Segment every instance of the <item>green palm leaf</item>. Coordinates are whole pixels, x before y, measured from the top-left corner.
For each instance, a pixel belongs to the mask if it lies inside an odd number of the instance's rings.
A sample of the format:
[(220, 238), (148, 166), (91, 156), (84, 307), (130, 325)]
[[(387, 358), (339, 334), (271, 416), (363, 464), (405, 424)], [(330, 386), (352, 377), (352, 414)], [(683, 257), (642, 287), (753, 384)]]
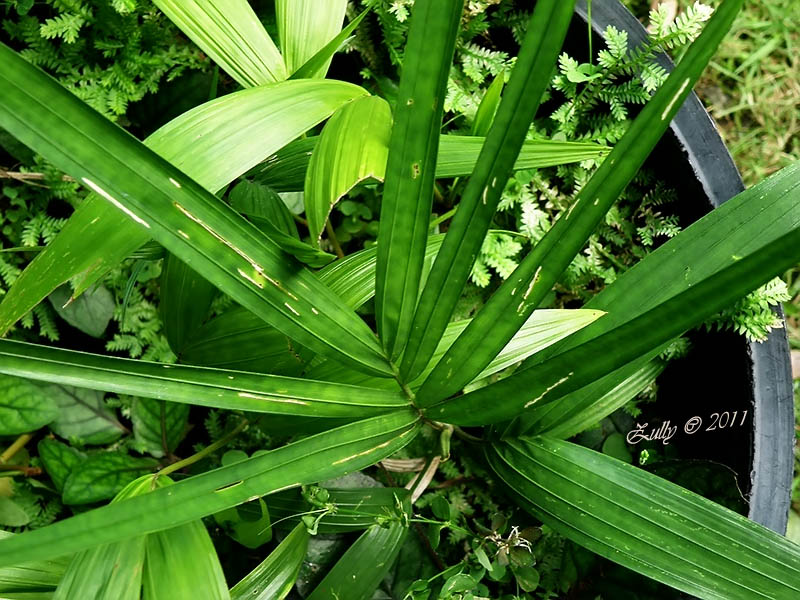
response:
[(391, 136), (379, 227), (376, 281), (376, 316), (379, 334), (390, 359), (397, 358), (405, 345), (417, 300), (432, 204), (436, 160), (447, 79), (451, 66), (464, 0), (419, 0), (414, 4), (395, 111), (395, 122)]
[[(281, 249), (253, 226), (183, 173), (90, 109), (49, 77), (29, 65), (14, 52), (2, 45), (0, 57), (7, 65), (0, 80), (6, 91), (0, 104), (0, 124), (118, 208), (173, 253), (250, 310), (272, 323), (290, 337), (318, 352), (330, 354), (374, 373), (388, 375), (390, 371), (376, 339), (367, 326), (332, 293), (298, 263), (288, 259)], [(280, 85), (316, 85), (311, 81), (303, 80)], [(253, 89), (240, 94), (256, 94), (259, 90)]]
[[(549, 73), (561, 47), (572, 15), (574, 1), (544, 0), (538, 2), (530, 21), (516, 64), (492, 125), (446, 238), (419, 300), (419, 306), (413, 318), (408, 345), (400, 369), (403, 380), (414, 379), (428, 364), (463, 289), (491, 222), (509, 175), (519, 153), (541, 98), (549, 82)], [(407, 302), (413, 308), (416, 297), (415, 289), (413, 299)], [(470, 373), (468, 380), (478, 374), (479, 369)]]
[[(638, 116), (601, 166), (583, 187), (574, 202), (506, 280), (474, 318), (472, 323), (439, 364), (418, 394), (421, 405), (428, 405), (452, 394), (478, 370), (488, 363), (550, 291), (558, 278), (584, 245), (597, 225), (644, 162), (691, 90), (736, 16), (742, 0), (723, 3), (684, 58)], [(459, 376), (447, 378), (450, 363), (460, 365)]]
[(382, 413), (392, 409), (408, 406), (409, 402), (398, 390), (386, 391), (287, 377), (178, 365), (172, 365), (96, 355), (0, 339), (0, 373), (61, 384), (185, 403), (235, 410), (316, 417), (359, 417)]
[(607, 558), (656, 580), (706, 600), (729, 600), (733, 598), (789, 600), (800, 596), (800, 548), (774, 532), (675, 484), (620, 461), (568, 442), (539, 437), (505, 443), (487, 454), (494, 470), (514, 492), (521, 506), (568, 538)]
[(246, 88), (286, 80), (288, 73), (283, 58), (247, 0), (205, 0), (201, 2), (196, 0), (155, 0), (155, 4), (193, 41), (235, 80)]
[(302, 440), (246, 460), (197, 475), (165, 488), (86, 512), (48, 526), (0, 541), (0, 566), (17, 564), (32, 560), (43, 560), (181, 525), (273, 492), (342, 475), (366, 467), (393, 453), (413, 439), (418, 427), (418, 415), (411, 411), (398, 411), (343, 426)]

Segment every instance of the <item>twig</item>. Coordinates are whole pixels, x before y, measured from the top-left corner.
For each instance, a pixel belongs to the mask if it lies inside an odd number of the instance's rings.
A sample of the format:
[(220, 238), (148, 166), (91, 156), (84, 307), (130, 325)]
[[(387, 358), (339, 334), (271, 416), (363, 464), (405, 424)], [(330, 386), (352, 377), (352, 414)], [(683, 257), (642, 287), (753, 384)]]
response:
[[(25, 172), (13, 171), (0, 167), (0, 179), (11, 179), (19, 181), (37, 181), (44, 180), (46, 176), (44, 173), (34, 172)], [(64, 181), (74, 182), (75, 179), (67, 175), (62, 175), (61, 180)]]
[(23, 475), (27, 477), (32, 477), (37, 476), (42, 474), (42, 469), (39, 467), (33, 467), (18, 465), (12, 465), (0, 464), (0, 472), (11, 472), (18, 471)]
[(19, 436), (0, 456), (0, 466), (6, 463), (10, 460), (32, 439), (34, 434), (30, 433), (26, 433)]
[(336, 237), (335, 232), (329, 220), (326, 223), (326, 231), (328, 235), (328, 238), (338, 258), (344, 258), (344, 254), (340, 245)]
[(155, 474), (154, 481), (158, 476), (167, 475), (191, 465), (220, 448), (226, 445), (242, 431), (249, 423), (247, 419), (242, 419), (242, 421), (230, 432), (220, 439), (193, 455), (167, 466)]

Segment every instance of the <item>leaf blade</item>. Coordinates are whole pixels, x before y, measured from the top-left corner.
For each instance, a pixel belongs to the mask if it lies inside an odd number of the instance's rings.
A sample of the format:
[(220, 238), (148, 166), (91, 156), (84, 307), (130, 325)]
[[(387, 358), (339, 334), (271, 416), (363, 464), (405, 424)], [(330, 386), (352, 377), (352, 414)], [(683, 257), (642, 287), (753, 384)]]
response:
[(318, 246), (327, 219), (335, 204), (357, 184), (368, 179), (383, 181), (385, 172), (392, 118), (389, 104), (380, 97), (368, 96), (351, 102), (337, 111), (325, 125), (310, 160), (305, 183), (305, 208), (312, 245)]
[[(275, 7), (281, 47), (288, 73), (294, 73), (340, 33), (348, 0), (332, 0), (322, 3), (311, 0), (276, 0)], [(328, 59), (313, 75), (319, 77), (324, 77), (330, 61)]]
[(168, 487), (94, 510), (18, 536), (0, 541), (0, 565), (16, 564), (34, 559), (44, 559), (82, 550), (104, 543), (114, 542), (180, 525), (242, 503), (251, 498), (266, 495), (279, 490), (325, 479), (363, 468), (389, 455), (409, 442), (418, 429), (418, 416), (410, 411), (400, 411), (346, 425), (302, 440), (253, 458), (195, 476)]
[(347, 598), (351, 600), (369, 600), (393, 564), (408, 533), (408, 527), (399, 521), (393, 521), (386, 528), (375, 524), (362, 534), (337, 562), (309, 596), (307, 600), (326, 600), (332, 598)]
[(414, 4), (395, 111), (395, 122), (391, 134), (378, 237), (378, 257), (376, 277), (376, 317), (379, 335), (391, 360), (397, 358), (405, 346), (417, 301), (432, 202), (436, 161), (443, 110), (444, 94), (453, 55), (464, 0), (420, 0)]
[[(14, 52), (2, 45), (0, 54), (9, 67), (2, 71), (7, 91), (0, 106), (0, 123), (125, 213), (173, 253), (249, 309), (274, 324), (292, 338), (323, 354), (330, 354), (373, 372), (389, 375), (390, 370), (373, 333), (357, 315), (348, 309), (311, 274), (293, 261), (288, 261), (280, 249), (243, 218), (165, 160), (90, 109), (45, 74), (29, 65)], [(280, 85), (313, 84), (317, 82), (295, 81)], [(243, 95), (259, 90), (244, 90)]]
[[(631, 306), (619, 304), (621, 313), (607, 316), (563, 341), (559, 353), (540, 362), (533, 360), (530, 365), (504, 380), (450, 401), (440, 402), (426, 413), (433, 419), (459, 419), (456, 424), (467, 425), (467, 419), (482, 424), (519, 416), (536, 404), (545, 404), (594, 381), (664, 344), (788, 268), (800, 258), (797, 245), (800, 235), (800, 166), (796, 163), (730, 200), (701, 219), (648, 256), (618, 279), (609, 289), (616, 290), (591, 307), (602, 308), (606, 298), (619, 300), (627, 293), (633, 294)], [(652, 298), (632, 292), (654, 272), (677, 279), (668, 286), (649, 285), (645, 288)], [(491, 407), (480, 404), (493, 397)]]
[(231, 600), (282, 600), (291, 591), (305, 556), (310, 536), (305, 525), (300, 522), (267, 557), (263, 562), (241, 580), (230, 590)]
[[(585, 244), (598, 224), (639, 169), (666, 129), (700, 75), (732, 23), (743, 1), (733, 0), (720, 6), (697, 39), (689, 48), (684, 58), (635, 119), (604, 162), (581, 189), (572, 205), (557, 220), (552, 227), (480, 310), (468, 329), (454, 345), (446, 358), (461, 366), (461, 376), (447, 380), (443, 368), (437, 368), (420, 391), (420, 404), (428, 405), (452, 394), (461, 382), (490, 361), (551, 290), (556, 281)], [(495, 326), (488, 336), (483, 333), (490, 324)]]
[(281, 54), (246, 0), (205, 1), (189, 0), (155, 0), (156, 6), (227, 73), (245, 88), (283, 80), (287, 78), (287, 69)]
[(183, 365), (169, 365), (76, 352), (0, 339), (0, 373), (23, 373), (29, 378), (163, 400), (237, 410), (278, 414), (336, 417), (360, 417), (406, 406), (408, 402), (399, 391), (382, 391), (286, 377), (210, 369)]
[(736, 597), (789, 599), (796, 596), (800, 588), (797, 583), (800, 570), (800, 548), (774, 532), (681, 487), (615, 459), (567, 442), (539, 437), (509, 443), (490, 458), (493, 469), (523, 498), (522, 505), (568, 537), (612, 560), (664, 583), (701, 598), (717, 600)]

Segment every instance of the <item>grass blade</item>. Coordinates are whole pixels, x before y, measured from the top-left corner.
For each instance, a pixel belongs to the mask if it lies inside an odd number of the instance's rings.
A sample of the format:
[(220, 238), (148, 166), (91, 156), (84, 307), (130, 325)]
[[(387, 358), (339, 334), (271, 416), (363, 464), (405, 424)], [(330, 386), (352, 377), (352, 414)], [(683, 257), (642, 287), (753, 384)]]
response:
[[(276, 0), (275, 8), (281, 47), (288, 73), (294, 73), (341, 32), (348, 0), (329, 0), (322, 2), (315, 0)], [(308, 76), (324, 77), (330, 62), (329, 58), (321, 67)]]
[[(414, 316), (409, 341), (400, 369), (401, 378), (407, 381), (417, 376), (428, 364), (466, 282), (497, 207), (501, 195), (549, 80), (552, 67), (563, 42), (572, 14), (574, 0), (544, 0), (537, 3), (515, 66), (480, 155), (463, 195), (457, 212), (449, 228), (446, 240), (427, 281)], [(479, 369), (470, 373), (470, 379), (478, 373)]]
[(682, 591), (707, 600), (727, 600), (734, 598), (789, 600), (800, 596), (800, 547), (764, 527), (679, 486), (623, 462), (571, 443), (539, 437), (509, 443), (488, 454), (492, 467), (515, 492), (521, 506), (566, 537), (611, 560)]
[(179, 365), (170, 365), (90, 354), (7, 340), (0, 340), (0, 373), (55, 383), (190, 404), (263, 413), (330, 417), (363, 417), (406, 406), (408, 402), (399, 391), (382, 391), (310, 380)]
[(641, 261), (601, 294), (603, 300), (589, 305), (599, 309), (615, 300), (613, 312), (563, 341), (560, 353), (485, 388), (436, 405), (427, 411), (429, 418), (465, 425), (480, 425), (521, 415), (536, 404), (544, 404), (591, 383), (664, 344), (800, 261), (800, 167), (799, 163), (784, 169), (758, 185), (738, 195), (701, 219)]
[(328, 216), (338, 201), (360, 182), (370, 179), (383, 181), (385, 172), (392, 121), (391, 111), (387, 102), (379, 97), (368, 96), (344, 105), (329, 120), (324, 127), (310, 160), (305, 182), (305, 210), (312, 244), (318, 247)]
[(43, 560), (181, 525), (240, 504), (248, 500), (281, 490), (335, 477), (364, 468), (390, 455), (409, 442), (418, 430), (418, 415), (411, 411), (398, 411), (343, 426), (302, 440), (249, 459), (186, 479), (171, 486), (74, 516), (51, 525), (0, 541), (0, 566), (16, 564), (36, 559)]
[(282, 600), (291, 591), (305, 557), (310, 536), (304, 523), (299, 523), (269, 555), (266, 559), (234, 586), (230, 591), (231, 600)]
[[(704, 69), (721, 40), (730, 28), (743, 0), (728, 0), (718, 8), (700, 36), (691, 46), (681, 62), (637, 117), (600, 167), (583, 187), (573, 203), (481, 309), (467, 330), (457, 341), (420, 391), (420, 403), (424, 406), (447, 397), (491, 360), (550, 291), (562, 273), (584, 245), (596, 227), (647, 158)], [(459, 375), (451, 379), (445, 378), (450, 364), (460, 364)]]
[[(170, 251), (240, 303), (303, 345), (374, 373), (388, 375), (390, 370), (373, 333), (361, 319), (297, 262), (287, 258), (280, 248), (234, 211), (172, 165), (92, 110), (45, 74), (31, 66), (7, 47), (1, 46), (0, 58), (6, 65), (0, 80), (6, 91), (0, 102), (0, 125), (100, 195), (151, 234)], [(279, 85), (314, 85), (312, 81), (296, 81)]]
[[(211, 191), (218, 190), (304, 132), (329, 116), (342, 104), (365, 93), (361, 88), (340, 82), (316, 81), (283, 83), (240, 92), (220, 98), (189, 111), (164, 126), (146, 140), (145, 144)], [(0, 335), (66, 280), (76, 281), (76, 295), (89, 288), (106, 273), (148, 240), (149, 234), (99, 195), (93, 194), (80, 205), (61, 232), (22, 273), (0, 304)], [(204, 144), (197, 146), (197, 137), (202, 137)], [(295, 110), (298, 104), (302, 106), (302, 111)], [(220, 155), (226, 156), (227, 160), (219, 160)]]
[(376, 320), (384, 348), (392, 360), (398, 357), (406, 342), (417, 301), (432, 203), (436, 161), (447, 80), (451, 66), (464, 0), (418, 0), (413, 7), (390, 143), (378, 238), (378, 254), (376, 284)]
[(154, 0), (155, 5), (229, 75), (243, 87), (251, 87), (285, 80), (288, 74), (283, 58), (247, 0), (170, 0)]

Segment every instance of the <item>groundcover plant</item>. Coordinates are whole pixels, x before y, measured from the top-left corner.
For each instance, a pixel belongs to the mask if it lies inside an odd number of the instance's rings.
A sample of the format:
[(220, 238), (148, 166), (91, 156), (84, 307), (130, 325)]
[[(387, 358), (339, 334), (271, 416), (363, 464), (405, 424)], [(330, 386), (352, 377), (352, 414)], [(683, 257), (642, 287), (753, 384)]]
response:
[[(200, 320), (194, 303), (205, 288), (195, 272), (294, 343), (326, 378), (292, 377), (180, 365), (161, 365), (0, 339), (0, 372), (13, 376), (182, 403), (274, 415), (291, 432), (317, 431), (284, 446), (173, 483), (167, 476), (178, 464), (134, 481), (109, 504), (43, 528), (0, 539), (0, 567), (19, 566), (20, 579), (52, 576), (52, 560), (72, 556), (55, 593), (56, 598), (282, 598), (291, 589), (315, 522), (298, 525), (256, 570), (229, 591), (201, 519), (284, 489), (313, 484), (370, 466), (400, 450), (424, 430), (440, 431), (444, 456), (452, 434), (469, 439), (523, 508), (564, 536), (632, 570), (702, 598), (796, 598), (800, 593), (800, 550), (784, 538), (694, 493), (600, 453), (563, 441), (619, 407), (619, 397), (607, 394), (646, 366), (674, 338), (800, 260), (800, 166), (792, 165), (726, 203), (654, 251), (572, 316), (535, 310), (654, 147), (732, 22), (743, 0), (726, 0), (571, 205), (469, 323), (449, 323), (510, 173), (519, 159), (540, 167), (599, 155), (594, 145), (524, 141), (573, 16), (573, 1), (538, 0), (516, 62), (485, 139), (478, 142), (441, 137), (442, 104), (464, 0), (416, 0), (395, 107), (355, 85), (322, 78), (333, 55), (358, 21), (336, 36), (346, 3), (276, 2), (281, 53), (245, 2), (159, 1), (159, 7), (245, 89), (209, 102), (163, 126), (142, 144), (105, 119), (4, 45), (0, 47), (0, 126), (95, 192), (77, 211), (63, 231), (20, 277), (0, 306), (0, 331), (8, 328), (63, 281), (73, 279), (75, 294), (90, 288), (104, 272), (151, 238), (167, 249), (177, 284), (168, 332), (179, 346)], [(331, 205), (356, 183), (369, 177), (384, 179), (378, 246), (314, 271), (330, 257), (286, 234), (272, 217), (246, 204), (228, 205), (213, 194), (327, 118), (306, 175), (306, 209), (310, 226), (320, 233)], [(409, 529), (409, 500), (397, 494), (312, 593), (310, 598), (369, 598), (390, 567)], [(446, 236), (428, 236), (435, 177), (470, 177)], [(467, 383), (521, 361), (520, 367), (500, 380), (462, 394)], [(441, 593), (476, 597), (455, 569)], [(375, 295), (375, 331), (353, 310)], [(410, 598), (428, 597), (429, 581), (419, 581), (407, 591)]]

